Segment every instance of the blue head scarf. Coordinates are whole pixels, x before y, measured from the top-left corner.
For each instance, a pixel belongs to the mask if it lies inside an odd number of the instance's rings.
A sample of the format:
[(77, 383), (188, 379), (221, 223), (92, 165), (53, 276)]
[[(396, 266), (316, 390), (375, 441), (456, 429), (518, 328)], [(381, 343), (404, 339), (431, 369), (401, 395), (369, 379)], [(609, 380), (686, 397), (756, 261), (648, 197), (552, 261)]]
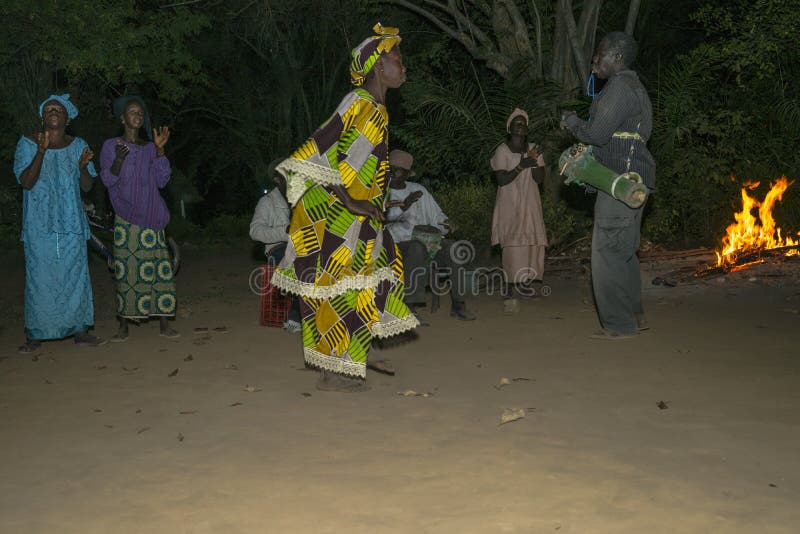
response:
[(69, 99), (70, 95), (67, 93), (60, 95), (52, 94), (43, 101), (41, 103), (39, 107), (39, 116), (42, 117), (44, 105), (48, 102), (52, 101), (56, 101), (62, 105), (65, 109), (69, 120), (71, 120), (78, 116), (78, 109)]
[(130, 103), (135, 102), (141, 106), (144, 113), (143, 127), (145, 130), (147, 138), (152, 141), (153, 137), (151, 125), (150, 114), (144, 101), (139, 95), (124, 95), (115, 99), (112, 106), (114, 116), (117, 118), (121, 117), (125, 112)]

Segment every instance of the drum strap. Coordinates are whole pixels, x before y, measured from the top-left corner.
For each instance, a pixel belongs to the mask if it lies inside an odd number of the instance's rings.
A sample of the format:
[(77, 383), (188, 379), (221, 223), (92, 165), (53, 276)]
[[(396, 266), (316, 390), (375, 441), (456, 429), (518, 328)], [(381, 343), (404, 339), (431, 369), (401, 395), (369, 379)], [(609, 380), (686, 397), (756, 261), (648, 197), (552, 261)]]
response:
[(626, 163), (626, 173), (630, 172), (630, 169), (635, 150), (636, 142), (642, 140), (639, 130), (641, 125), (641, 120), (637, 125), (635, 132), (615, 132), (611, 137), (622, 139), (627, 139), (631, 140), (630, 148), (627, 156)]

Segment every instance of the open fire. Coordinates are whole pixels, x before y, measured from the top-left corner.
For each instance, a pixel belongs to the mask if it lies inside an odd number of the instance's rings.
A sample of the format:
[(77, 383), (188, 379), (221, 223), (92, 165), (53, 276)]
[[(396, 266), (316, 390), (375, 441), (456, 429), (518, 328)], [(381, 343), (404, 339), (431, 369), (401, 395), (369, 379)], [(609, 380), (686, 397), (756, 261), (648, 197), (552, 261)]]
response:
[[(784, 176), (774, 182), (761, 203), (747, 193), (759, 187), (760, 182), (746, 182), (741, 190), (742, 210), (734, 214), (736, 222), (728, 226), (721, 250), (717, 252), (717, 266), (727, 269), (740, 268), (747, 264), (747, 260), (752, 256), (752, 261), (759, 261), (758, 252), (766, 250), (800, 246), (800, 238), (796, 239), (782, 235), (782, 229), (777, 226), (773, 217), (773, 209), (776, 203), (781, 201), (784, 191), (795, 182), (790, 181)], [(790, 248), (783, 253), (787, 256), (798, 254), (798, 248)], [(757, 218), (753, 213), (756, 208), (758, 209)]]

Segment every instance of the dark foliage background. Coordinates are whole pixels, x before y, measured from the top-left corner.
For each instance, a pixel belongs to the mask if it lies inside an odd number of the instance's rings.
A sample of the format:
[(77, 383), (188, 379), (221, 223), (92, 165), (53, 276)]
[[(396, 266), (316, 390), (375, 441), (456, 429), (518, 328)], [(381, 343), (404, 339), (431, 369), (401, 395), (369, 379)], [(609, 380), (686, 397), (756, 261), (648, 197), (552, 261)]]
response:
[[(571, 141), (557, 128), (561, 109), (570, 108), (585, 114), (589, 101), (580, 95), (574, 65), (559, 45), (558, 0), (517, 0), (518, 17), (532, 42), (538, 38), (538, 58), (521, 55), (504, 70), (466, 48), (414, 8), (430, 2), (386, 0), (296, 0), (288, 3), (265, 0), (39, 0), (5, 0), (0, 7), (0, 118), (6, 126), (0, 133), (0, 239), (17, 239), (21, 193), (10, 170), (18, 136), (36, 129), (38, 103), (51, 92), (71, 92), (81, 112), (71, 129), (98, 149), (103, 140), (119, 132), (109, 104), (119, 94), (136, 91), (148, 99), (155, 123), (169, 125), (173, 132), (168, 149), (175, 175), (164, 193), (174, 214), (169, 232), (183, 238), (246, 236), (247, 223), (258, 198), (270, 184), (265, 170), (272, 159), (287, 156), (333, 109), (348, 89), (348, 53), (377, 21), (401, 27), (409, 82), (390, 96), (391, 144), (414, 153), (418, 175), (432, 188), (465, 237), (487, 248), (494, 190), (487, 162), (495, 146), (503, 140), (505, 119), (514, 106), (525, 108), (531, 116), (532, 138), (544, 144), (551, 163)], [(650, 145), (658, 161), (658, 191), (648, 206), (644, 237), (668, 247), (714, 246), (738, 205), (739, 189), (744, 180), (762, 181), (762, 187), (781, 174), (796, 178), (800, 165), (796, 149), (800, 135), (799, 53), (795, 44), (800, 18), (795, 0), (662, 1), (643, 0), (634, 33), (641, 45), (638, 69), (655, 105), (655, 130)], [(550, 172), (543, 197), (551, 243), (557, 247), (584, 235), (590, 226), (591, 199), (577, 189), (560, 186), (556, 172)], [(624, 28), (629, 2), (575, 2), (574, 14), (580, 23), (593, 5), (598, 15), (587, 36)], [(474, 29), (485, 31), (501, 47), (510, 43), (506, 27), (479, 13), (496, 13), (496, 2), (463, 2), (476, 12)], [(800, 196), (795, 185), (787, 192), (776, 216), (783, 228), (800, 229)], [(100, 183), (89, 195), (101, 210), (110, 208)], [(572, 76), (553, 77), (560, 65), (573, 68)], [(187, 218), (179, 217), (182, 200)]]

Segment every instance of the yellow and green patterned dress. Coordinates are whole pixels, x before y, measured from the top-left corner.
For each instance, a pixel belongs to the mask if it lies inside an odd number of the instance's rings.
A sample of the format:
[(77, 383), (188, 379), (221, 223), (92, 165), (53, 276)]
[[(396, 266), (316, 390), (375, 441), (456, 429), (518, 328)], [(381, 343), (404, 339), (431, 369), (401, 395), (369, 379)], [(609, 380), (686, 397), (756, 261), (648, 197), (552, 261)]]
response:
[(312, 366), (344, 375), (365, 377), (367, 358), (373, 337), (389, 337), (418, 326), (418, 321), (403, 302), (404, 295), (402, 258), (396, 245), (382, 223), (350, 213), (329, 188), (336, 185), (343, 185), (353, 199), (370, 201), (382, 210), (387, 187), (388, 153), (388, 116), (385, 108), (363, 89), (357, 89), (345, 96), (335, 113), (294, 153), (277, 167), (287, 178), (287, 197), (293, 209), (286, 254), (272, 280), (273, 285), (300, 296), (305, 361)]

